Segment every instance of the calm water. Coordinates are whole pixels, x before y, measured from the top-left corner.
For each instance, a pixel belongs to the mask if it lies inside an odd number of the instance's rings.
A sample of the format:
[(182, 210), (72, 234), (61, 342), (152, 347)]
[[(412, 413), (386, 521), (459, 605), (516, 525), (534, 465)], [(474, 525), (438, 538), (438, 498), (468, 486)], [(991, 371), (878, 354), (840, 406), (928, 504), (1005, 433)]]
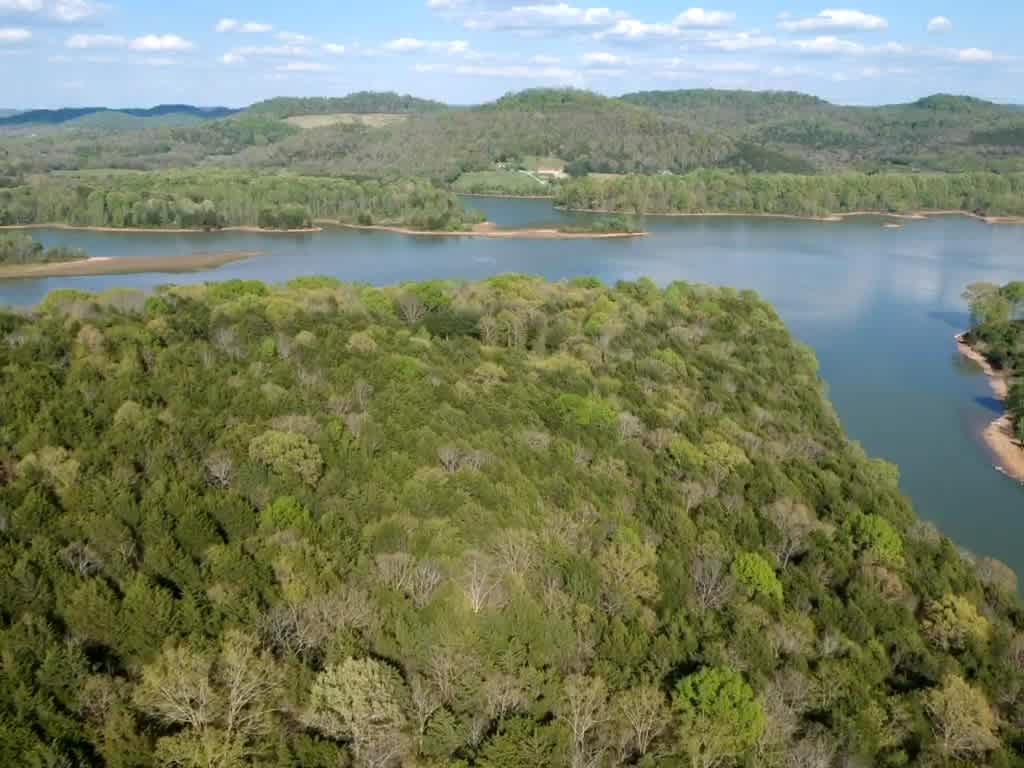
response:
[[(775, 305), (797, 337), (815, 349), (833, 401), (850, 435), (863, 443), (870, 454), (895, 462), (920, 515), (935, 522), (962, 547), (1003, 559), (1024, 575), (1024, 489), (994, 471), (975, 434), (992, 418), (992, 398), (982, 375), (959, 359), (951, 338), (968, 323), (960, 293), (969, 282), (1024, 279), (1024, 227), (997, 228), (960, 218), (942, 218), (887, 231), (874, 219), (832, 224), (742, 219), (647, 220), (651, 238), (633, 240), (541, 242), (414, 238), (388, 234), (336, 231), (304, 236), (232, 234), (204, 235), (137, 235), (41, 231), (36, 234), (45, 245), (79, 246), (95, 256), (158, 256), (206, 250), (262, 250), (269, 255), (200, 275), (140, 275), (0, 282), (0, 303), (32, 305), (58, 286), (101, 291), (118, 285), (148, 289), (167, 282), (190, 282), (241, 277), (277, 282), (301, 275), (320, 274), (377, 284), (432, 278), (478, 279), (508, 271), (536, 274), (555, 280), (591, 274), (609, 282), (648, 276), (661, 284), (677, 279), (755, 289)], [(502, 227), (549, 223), (561, 217), (545, 202), (472, 199), (471, 203)]]

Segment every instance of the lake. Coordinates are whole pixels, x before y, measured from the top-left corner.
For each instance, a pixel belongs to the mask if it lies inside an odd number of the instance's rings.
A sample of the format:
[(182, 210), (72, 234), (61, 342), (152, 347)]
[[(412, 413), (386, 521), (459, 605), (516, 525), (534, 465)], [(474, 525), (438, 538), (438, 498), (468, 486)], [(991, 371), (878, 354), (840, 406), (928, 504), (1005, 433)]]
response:
[[(1024, 489), (996, 472), (977, 435), (997, 409), (983, 376), (957, 354), (952, 337), (969, 323), (960, 293), (970, 282), (1024, 279), (1024, 227), (994, 227), (960, 217), (943, 217), (886, 230), (877, 219), (855, 219), (840, 224), (744, 218), (646, 219), (650, 238), (598, 241), (526, 241), (428, 238), (339, 230), (307, 235), (245, 234), (113, 234), (46, 230), (33, 233), (43, 244), (81, 247), (95, 257), (160, 256), (218, 250), (260, 250), (269, 255), (202, 274), (109, 276), (0, 282), (0, 304), (37, 304), (51, 289), (71, 287), (94, 292), (120, 286), (151, 289), (160, 284), (243, 278), (280, 282), (302, 275), (319, 274), (379, 285), (433, 278), (476, 280), (507, 271), (537, 274), (553, 280), (592, 275), (610, 283), (647, 276), (663, 285), (675, 279), (754, 289), (773, 303), (796, 337), (815, 350), (832, 400), (849, 434), (871, 454), (896, 463), (919, 515), (934, 522), (958, 544), (977, 553), (998, 557), (1024, 576)], [(468, 201), (500, 226), (543, 225), (568, 218), (543, 201), (473, 199)]]

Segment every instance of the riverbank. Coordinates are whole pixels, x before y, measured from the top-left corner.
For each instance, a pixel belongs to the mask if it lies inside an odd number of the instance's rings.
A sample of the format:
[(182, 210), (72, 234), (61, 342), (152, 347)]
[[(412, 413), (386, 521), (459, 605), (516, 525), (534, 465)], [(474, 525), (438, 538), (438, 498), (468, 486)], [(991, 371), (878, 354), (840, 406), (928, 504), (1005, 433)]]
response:
[(527, 200), (552, 200), (556, 198), (554, 194), (538, 195), (518, 195), (495, 193), (462, 192), (451, 190), (460, 197), (474, 197), (492, 199)]
[(616, 232), (612, 233), (568, 232), (552, 228), (498, 229), (493, 223), (487, 222), (477, 225), (470, 230), (462, 231), (441, 231), (419, 230), (400, 226), (378, 225), (359, 225), (323, 220), (317, 223), (330, 225), (353, 230), (387, 232), (417, 237), (432, 237), (533, 240), (590, 240), (646, 237), (648, 232)]
[[(983, 440), (997, 461), (996, 468), (1008, 476), (1019, 482), (1024, 483), (1024, 450), (1016, 437), (1013, 423), (1009, 413), (1004, 413), (985, 428), (982, 433)], [(997, 398), (1004, 404), (1009, 395), (1010, 383), (1006, 373), (996, 370), (982, 354), (965, 342), (965, 334), (959, 334), (954, 338), (961, 355), (977, 364), (984, 372), (990, 387)]]
[(308, 234), (322, 232), (322, 227), (316, 226), (298, 229), (270, 229), (253, 226), (236, 226), (217, 228), (142, 228), (83, 226), (61, 224), (24, 224), (20, 225), (0, 225), (0, 231), (6, 231), (49, 229), (67, 231), (77, 231), (102, 233), (149, 234), (202, 234), (235, 233), (271, 234)]
[(581, 213), (611, 215), (629, 215), (671, 218), (741, 218), (774, 219), (827, 223), (840, 223), (850, 218), (867, 217), (885, 218), (912, 221), (922, 221), (932, 217), (947, 216), (964, 216), (991, 225), (1024, 225), (1024, 217), (1010, 217), (988, 216), (966, 211), (945, 210), (898, 213), (875, 211), (858, 211), (816, 216), (792, 214), (727, 212), (647, 212), (638, 214), (610, 209), (571, 208), (555, 205), (556, 210), (574, 213)]
[(121, 258), (95, 257), (77, 261), (0, 267), (0, 280), (134, 274), (147, 273), (183, 273), (210, 270), (227, 264), (245, 260), (262, 255), (262, 252), (235, 251), (219, 253), (197, 253), (190, 256), (179, 256), (144, 258)]

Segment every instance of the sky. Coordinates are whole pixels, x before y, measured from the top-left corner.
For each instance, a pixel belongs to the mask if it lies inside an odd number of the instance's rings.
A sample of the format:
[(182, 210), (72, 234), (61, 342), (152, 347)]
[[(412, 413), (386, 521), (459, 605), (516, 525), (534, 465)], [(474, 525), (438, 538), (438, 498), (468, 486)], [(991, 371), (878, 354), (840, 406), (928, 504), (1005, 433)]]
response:
[(272, 96), (333, 96), (360, 90), (392, 90), (458, 104), (480, 103), (526, 87), (573, 86), (612, 95), (638, 90), (710, 87), (797, 90), (847, 104), (895, 103), (938, 92), (966, 94), (999, 101), (1024, 102), (1024, 1), (984, 0), (974, 7), (950, 0), (894, 0), (835, 6), (799, 1), (733, 0), (702, 8), (661, 0), (634, 0), (602, 6), (540, 0), (387, 0), (378, 3), (320, 0), (210, 0), (0, 0), (0, 107), (25, 109), (70, 106), (144, 107), (162, 103), (241, 106)]

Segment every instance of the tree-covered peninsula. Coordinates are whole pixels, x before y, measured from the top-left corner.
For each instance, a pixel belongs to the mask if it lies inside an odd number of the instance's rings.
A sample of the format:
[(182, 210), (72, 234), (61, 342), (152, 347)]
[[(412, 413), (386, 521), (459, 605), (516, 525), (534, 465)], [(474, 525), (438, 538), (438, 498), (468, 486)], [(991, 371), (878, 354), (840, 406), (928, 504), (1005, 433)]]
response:
[(571, 180), (560, 185), (556, 193), (556, 204), (566, 208), (642, 214), (689, 214), (712, 213), (763, 214), (819, 217), (858, 212), (875, 212), (904, 214), (932, 211), (955, 211), (986, 216), (1024, 216), (1024, 174), (969, 173), (955, 174), (845, 173), (815, 176), (788, 174), (747, 174), (717, 170), (704, 170), (680, 175), (592, 177)]
[(478, 284), (411, 283), (386, 290), (307, 277), (279, 287), (243, 282), (163, 288), (155, 294), (56, 292), (32, 313), (0, 313), (0, 765), (69, 766), (559, 768), (638, 766), (1019, 766), (1024, 705), (1024, 622), (1012, 572), (993, 560), (972, 561), (912, 512), (891, 466), (868, 458), (846, 438), (824, 396), (812, 353), (794, 342), (773, 310), (751, 293), (676, 283), (662, 290), (646, 279), (609, 288), (589, 279), (556, 285), (507, 275)]
[(234, 171), (193, 170), (168, 172), (49, 175), (18, 186), (0, 189), (0, 225), (47, 224), (123, 228), (213, 229), (235, 226), (248, 226), (272, 229), (303, 229), (318, 219), (365, 225), (391, 225), (434, 231), (462, 231), (481, 220), (481, 216), (467, 211), (455, 195), (423, 180), (353, 181), (333, 178), (286, 175), (256, 175)]

